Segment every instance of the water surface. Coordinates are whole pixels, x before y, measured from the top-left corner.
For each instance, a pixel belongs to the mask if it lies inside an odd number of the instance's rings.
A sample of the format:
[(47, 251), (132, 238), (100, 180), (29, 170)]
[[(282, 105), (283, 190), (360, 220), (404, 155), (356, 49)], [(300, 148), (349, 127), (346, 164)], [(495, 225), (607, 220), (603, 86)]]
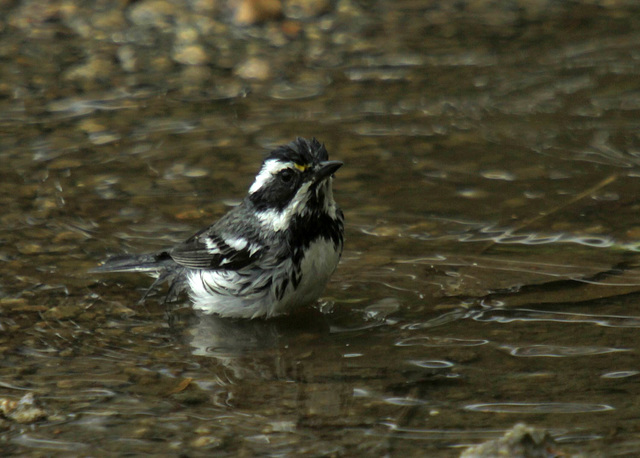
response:
[[(49, 415), (31, 426), (1, 419), (0, 442), (5, 453), (19, 455), (147, 454), (366, 455), (457, 456), (464, 446), (493, 438), (520, 421), (549, 430), (563, 451), (611, 456), (638, 454), (636, 392), (638, 377), (640, 270), (637, 266), (640, 159), (640, 13), (632, 3), (609, 2), (606, 7), (526, 3), (519, 10), (477, 1), (453, 11), (447, 2), (337, 2), (324, 14), (302, 19), (288, 9), (283, 20), (241, 28), (224, 7), (217, 15), (195, 2), (157, 11), (151, 1), (88, 10), (81, 6), (37, 8), (29, 3), (5, 6), (0, 35), (0, 240), (0, 397), (15, 401), (31, 391)], [(159, 295), (137, 304), (150, 279), (133, 275), (93, 276), (86, 272), (110, 254), (148, 251), (172, 245), (219, 217), (243, 197), (266, 151), (297, 136), (318, 137), (344, 166), (337, 175), (335, 194), (347, 217), (347, 242), (341, 263), (318, 306), (270, 321), (235, 321), (193, 314), (186, 301), (167, 307)]]

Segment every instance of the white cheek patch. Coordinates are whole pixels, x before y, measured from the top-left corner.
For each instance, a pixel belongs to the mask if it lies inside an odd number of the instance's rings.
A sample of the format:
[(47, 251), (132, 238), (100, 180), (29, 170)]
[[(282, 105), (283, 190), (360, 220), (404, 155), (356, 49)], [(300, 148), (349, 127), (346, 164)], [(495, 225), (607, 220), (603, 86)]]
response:
[(288, 228), (291, 218), (296, 215), (301, 215), (307, 211), (307, 203), (309, 196), (308, 192), (311, 182), (306, 182), (298, 190), (296, 194), (289, 204), (283, 210), (273, 209), (264, 210), (257, 213), (257, 217), (261, 221), (262, 225), (267, 227), (277, 232)]
[(267, 183), (272, 180), (275, 175), (282, 170), (288, 168), (292, 166), (292, 162), (284, 163), (275, 159), (270, 159), (265, 162), (260, 171), (256, 177), (254, 182), (251, 186), (249, 190), (249, 194), (253, 194), (262, 188)]
[(279, 211), (276, 209), (270, 209), (258, 212), (256, 215), (260, 221), (263, 227), (267, 227), (277, 232), (282, 230), (286, 228), (288, 219), (287, 220), (286, 209)]

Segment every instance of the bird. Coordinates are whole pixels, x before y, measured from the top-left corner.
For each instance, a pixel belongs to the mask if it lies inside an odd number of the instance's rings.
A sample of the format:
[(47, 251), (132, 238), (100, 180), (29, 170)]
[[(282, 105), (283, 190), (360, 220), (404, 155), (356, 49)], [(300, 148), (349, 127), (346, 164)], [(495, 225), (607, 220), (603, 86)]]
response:
[(200, 230), (183, 242), (170, 248), (147, 254), (129, 254), (112, 257), (93, 269), (92, 273), (115, 272), (143, 272), (157, 278), (140, 301), (163, 282), (170, 283), (165, 302), (175, 301), (183, 290), (187, 290), (194, 309), (203, 313), (241, 319), (269, 318), (285, 314), (298, 307), (313, 304), (323, 292), (341, 257), (344, 244), (344, 215), (333, 196), (334, 174), (344, 163), (329, 159), (327, 149), (315, 137), (310, 140), (299, 137), (290, 143), (276, 147), (265, 158), (258, 173), (241, 203), (229, 211), (216, 222)]

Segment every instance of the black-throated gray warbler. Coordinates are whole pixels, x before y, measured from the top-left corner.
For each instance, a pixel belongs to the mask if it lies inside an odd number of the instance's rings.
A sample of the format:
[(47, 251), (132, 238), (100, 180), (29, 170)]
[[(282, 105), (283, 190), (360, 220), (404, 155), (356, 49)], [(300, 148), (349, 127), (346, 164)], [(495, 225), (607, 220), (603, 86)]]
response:
[(268, 155), (242, 203), (231, 210), (214, 224), (201, 230), (185, 241), (169, 249), (150, 254), (117, 256), (108, 260), (92, 272), (145, 272), (158, 277), (149, 290), (165, 280), (171, 284), (166, 298), (171, 301), (184, 289), (188, 289), (194, 308), (209, 313), (242, 318), (270, 317), (287, 312), (296, 306), (309, 304), (317, 300), (338, 263), (343, 249), (344, 217), (333, 198), (332, 185), (334, 172), (342, 166), (342, 161), (329, 161), (327, 149), (315, 139), (309, 140), (300, 138), (286, 145), (278, 147)]

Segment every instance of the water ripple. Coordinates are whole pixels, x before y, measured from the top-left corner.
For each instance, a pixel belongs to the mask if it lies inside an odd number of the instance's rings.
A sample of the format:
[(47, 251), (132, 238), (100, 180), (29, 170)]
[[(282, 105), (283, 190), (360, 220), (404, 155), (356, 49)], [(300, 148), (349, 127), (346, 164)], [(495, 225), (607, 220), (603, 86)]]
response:
[(631, 350), (623, 348), (601, 347), (592, 347), (564, 346), (540, 344), (525, 346), (512, 346), (506, 345), (499, 347), (508, 351), (512, 356), (523, 357), (563, 357), (584, 356), (629, 351)]
[(545, 311), (515, 308), (517, 309), (493, 309), (483, 310), (474, 314), (472, 317), (475, 321), (488, 322), (508, 323), (520, 321), (531, 322), (538, 322), (583, 323), (593, 324), (606, 327), (627, 328), (636, 328), (640, 327), (640, 317), (636, 316), (601, 315)]
[(436, 347), (461, 347), (480, 346), (489, 343), (489, 340), (481, 339), (465, 339), (446, 337), (426, 337), (413, 337), (400, 340), (395, 343), (395, 346), (413, 346)]
[(418, 367), (429, 369), (443, 369), (452, 367), (456, 364), (448, 361), (438, 360), (411, 360), (407, 362)]
[(400, 309), (400, 305), (399, 301), (395, 298), (384, 298), (366, 307), (364, 311), (366, 318), (370, 320), (376, 320), (380, 321), (386, 319), (387, 316), (398, 311)]
[(618, 371), (606, 373), (601, 376), (601, 378), (606, 378), (615, 379), (632, 377), (636, 375), (640, 374), (640, 371), (634, 370), (631, 370), (627, 371)]
[(279, 100), (296, 100), (312, 98), (322, 94), (330, 81), (329, 79), (318, 78), (316, 79), (309, 79), (308, 81), (290, 82), (281, 82), (274, 84), (269, 93), (270, 97)]
[(463, 408), (467, 411), (489, 413), (515, 413), (519, 414), (526, 413), (538, 414), (543, 413), (551, 413), (558, 414), (567, 413), (571, 414), (593, 412), (599, 412), (615, 410), (614, 407), (604, 404), (574, 403), (553, 402), (531, 403), (523, 403), (516, 402), (512, 403), (489, 403), (468, 405)]
[(98, 111), (113, 111), (138, 108), (139, 104), (136, 99), (148, 98), (151, 94), (148, 90), (132, 91), (116, 90), (108, 93), (95, 94), (95, 97), (72, 97), (54, 100), (47, 105), (47, 110), (59, 119), (83, 116)]
[(510, 181), (514, 181), (516, 178), (514, 174), (508, 171), (502, 170), (487, 170), (479, 172), (481, 176), (487, 179), (497, 180)]
[(379, 424), (386, 427), (391, 431), (398, 433), (403, 433), (415, 438), (437, 440), (455, 440), (459, 441), (466, 440), (474, 440), (485, 439), (489, 436), (498, 435), (504, 433), (504, 430), (496, 429), (443, 429), (419, 428), (402, 426), (390, 421), (384, 421)]
[(428, 402), (423, 400), (407, 397), (388, 397), (384, 398), (384, 402), (388, 404), (402, 406), (416, 406), (428, 404)]
[(89, 445), (83, 443), (46, 439), (42, 439), (34, 437), (28, 434), (23, 434), (12, 439), (12, 443), (35, 449), (49, 450), (62, 451), (75, 452), (86, 449)]
[(467, 309), (461, 308), (444, 314), (424, 322), (412, 323), (406, 324), (402, 326), (402, 329), (412, 330), (427, 329), (440, 326), (462, 319), (474, 316), (474, 312), (470, 313)]
[(483, 229), (477, 234), (463, 234), (458, 239), (463, 242), (481, 242), (490, 241), (499, 244), (513, 244), (536, 245), (555, 243), (572, 243), (589, 247), (604, 248), (620, 245), (615, 240), (608, 236), (592, 235), (575, 235), (568, 233), (542, 234), (536, 232), (521, 234), (515, 234), (513, 229), (500, 230), (492, 227), (488, 227)]
[(596, 248), (608, 248), (613, 247), (630, 251), (640, 251), (640, 243), (619, 241), (608, 235), (596, 234), (574, 234), (566, 232), (545, 233), (537, 232), (523, 232), (519, 229), (499, 227), (493, 224), (464, 221), (454, 221), (443, 219), (443, 222), (463, 226), (462, 230), (450, 229), (446, 234), (416, 233), (401, 234), (422, 241), (448, 241), (453, 240), (472, 243), (485, 242), (500, 244), (541, 245), (555, 243), (567, 243)]

